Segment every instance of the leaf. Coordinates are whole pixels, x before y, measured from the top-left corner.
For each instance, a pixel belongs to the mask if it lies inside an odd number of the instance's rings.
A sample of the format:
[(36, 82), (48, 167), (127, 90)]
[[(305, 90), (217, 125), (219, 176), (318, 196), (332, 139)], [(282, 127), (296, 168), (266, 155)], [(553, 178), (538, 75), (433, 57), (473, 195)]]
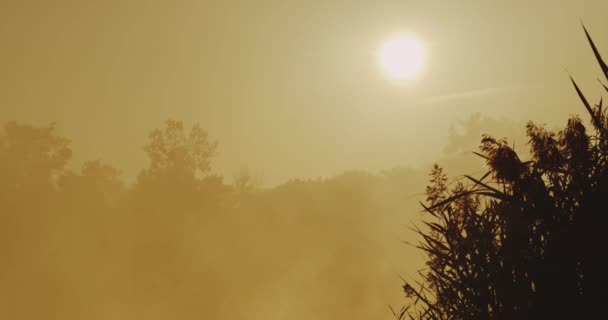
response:
[(388, 306), (388, 307), (392, 313), (395, 318), (397, 319), (397, 315), (393, 308), (389, 305)]
[(433, 210), (439, 207), (441, 207), (454, 201), (458, 199), (469, 195), (474, 193), (476, 191), (474, 190), (469, 190), (464, 192), (456, 194), (435, 204), (428, 208), (425, 208), (425, 210)]
[(488, 156), (487, 158), (486, 156), (482, 154), (477, 152), (474, 152), (472, 153), (486, 160), (488, 160)]
[(464, 176), (476, 184), (483, 187), (488, 190), (490, 190), (494, 192), (502, 198), (508, 198), (508, 196), (500, 191), (470, 176), (466, 175)]
[(491, 174), (491, 171), (489, 171), (485, 173), (479, 180), (480, 181), (482, 181), (486, 178)]
[(608, 92), (608, 86), (606, 86), (606, 85), (602, 83), (600, 79), (597, 79), (601, 86)]
[(422, 211), (425, 211), (438, 218), (438, 215), (433, 211), (434, 210), (426, 206), (423, 202), (419, 201), (420, 205), (425, 209)]
[(599, 64), (603, 72), (607, 79), (608, 79), (608, 65), (606, 65), (593, 41), (583, 23), (582, 28), (583, 26), (583, 28), (590, 45)]
[(570, 78), (572, 82), (579, 97), (583, 103), (585, 107), (591, 116), (595, 126), (599, 129), (601, 133), (605, 135), (606, 134), (604, 129), (599, 118), (597, 118), (597, 116), (593, 110), (582, 92), (572, 77), (570, 75)]

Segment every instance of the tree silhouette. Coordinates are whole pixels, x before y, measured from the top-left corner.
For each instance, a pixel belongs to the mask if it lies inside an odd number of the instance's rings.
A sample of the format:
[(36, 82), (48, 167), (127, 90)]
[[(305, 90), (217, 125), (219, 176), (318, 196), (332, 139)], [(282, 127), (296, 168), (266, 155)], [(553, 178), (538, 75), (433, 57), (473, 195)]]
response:
[(210, 170), (210, 161), (215, 152), (217, 143), (208, 141), (208, 135), (198, 124), (192, 127), (189, 133), (186, 132), (182, 122), (174, 120), (167, 120), (165, 130), (157, 129), (152, 131), (149, 136), (150, 140), (144, 149), (150, 160), (150, 171), (156, 171), (171, 170), (183, 172), (187, 174), (194, 175), (198, 172), (205, 173)]
[[(603, 312), (601, 297), (606, 284), (605, 267), (601, 245), (605, 240), (606, 217), (605, 212), (605, 200), (608, 195), (608, 113), (602, 108), (602, 102), (592, 107), (573, 79), (575, 89), (591, 117), (592, 128), (589, 132), (579, 117), (572, 116), (563, 130), (556, 133), (530, 122), (527, 126), (531, 156), (531, 161), (523, 161), (507, 142), (484, 134), (478, 155), (485, 160), (488, 172), (478, 179), (466, 175), (451, 188), (442, 169), (436, 166), (431, 173), (431, 183), (427, 190), (427, 204), (423, 207), (430, 216), (422, 229), (417, 229), (422, 238), (418, 247), (427, 254), (427, 268), (420, 272), (423, 280), (406, 283), (403, 288), (410, 301), (396, 316), (402, 319), (567, 319), (596, 317)], [(604, 74), (608, 80), (608, 68), (600, 56), (586, 29), (585, 33)]]
[[(200, 193), (210, 168), (211, 160), (215, 152), (217, 144), (209, 140), (207, 133), (198, 125), (194, 125), (188, 133), (181, 121), (167, 120), (165, 128), (153, 130), (149, 135), (149, 142), (144, 146), (144, 150), (147, 154), (150, 162), (149, 167), (141, 172), (134, 189), (136, 205), (144, 205), (144, 210), (179, 211), (190, 205), (204, 200)], [(157, 198), (156, 203), (152, 204), (148, 201), (152, 197)]]
[(44, 192), (52, 188), (52, 185), (60, 174), (64, 171), (66, 163), (71, 159), (70, 141), (65, 138), (56, 136), (54, 132), (54, 125), (52, 124), (47, 127), (38, 128), (9, 121), (4, 128), (4, 135), (0, 139), (0, 182), (1, 194), (18, 193), (25, 192), (31, 194)]

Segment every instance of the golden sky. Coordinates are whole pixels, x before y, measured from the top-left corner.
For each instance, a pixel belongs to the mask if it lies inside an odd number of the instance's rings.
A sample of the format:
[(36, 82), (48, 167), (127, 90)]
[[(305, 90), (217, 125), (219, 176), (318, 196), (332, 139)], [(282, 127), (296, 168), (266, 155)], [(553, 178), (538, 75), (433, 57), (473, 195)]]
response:
[[(114, 170), (94, 161), (77, 173), (54, 171), (44, 146), (49, 140), (62, 147), (63, 139), (51, 140), (32, 128), (12, 125), (13, 140), (25, 140), (8, 148), (0, 141), (0, 183), (0, 261), (0, 314), (9, 319), (140, 319), (390, 319), (387, 303), (398, 308), (404, 299), (399, 277), (412, 279), (423, 264), (423, 254), (401, 242), (417, 239), (409, 227), (422, 222), (419, 204), (433, 161), (446, 167), (450, 178), (467, 173), (477, 177), (481, 160), (470, 154), (479, 138), (479, 131), (506, 136), (522, 150), (525, 120), (563, 127), (569, 114), (585, 114), (567, 75), (573, 75), (591, 102), (598, 101), (602, 90), (595, 79), (601, 74), (580, 25), (583, 20), (604, 57), (608, 58), (608, 0), (428, 0), (424, 1), (286, 0), (258, 1), (0, 0), (0, 125), (12, 120), (39, 128), (55, 121), (58, 135), (72, 139), (73, 168), (88, 160), (100, 159), (123, 171), (123, 178), (130, 183), (146, 167), (138, 182), (124, 189)], [(198, 122), (219, 145), (211, 170), (224, 176), (224, 185), (212, 176), (188, 180), (168, 169), (157, 181), (143, 148), (151, 130), (164, 127), (167, 119), (183, 120), (188, 127)], [(416, 36), (427, 55), (422, 73), (407, 81), (392, 80), (380, 66), (379, 50), (387, 40), (402, 34)], [(229, 185), (233, 176), (247, 166), (255, 183)], [(158, 135), (152, 154), (165, 147)], [(176, 166), (185, 169), (201, 152)], [(289, 178), (330, 178), (287, 182)]]
[[(167, 118), (182, 119), (188, 124), (199, 122), (219, 144), (219, 155), (212, 166), (228, 177), (245, 165), (271, 185), (293, 177), (325, 176), (355, 168), (377, 170), (399, 165), (423, 165), (438, 157), (447, 136), (449, 124), (478, 111), (493, 117), (551, 122), (582, 111), (568, 81), (566, 70), (573, 74), (592, 97), (599, 97), (594, 79), (598, 73), (580, 27), (581, 18), (601, 48), (608, 48), (608, 1), (395, 1), (391, 0), (359, 1), (314, 0), (296, 1), (133, 1), (1, 0), (0, 5), (0, 118), (39, 125), (56, 122), (61, 133), (72, 139), (77, 161), (101, 158), (124, 170), (127, 177), (133, 177), (146, 162), (142, 147), (150, 130), (161, 126)], [(427, 47), (427, 62), (422, 75), (404, 85), (393, 82), (378, 67), (377, 50), (385, 39), (402, 32), (414, 33)]]

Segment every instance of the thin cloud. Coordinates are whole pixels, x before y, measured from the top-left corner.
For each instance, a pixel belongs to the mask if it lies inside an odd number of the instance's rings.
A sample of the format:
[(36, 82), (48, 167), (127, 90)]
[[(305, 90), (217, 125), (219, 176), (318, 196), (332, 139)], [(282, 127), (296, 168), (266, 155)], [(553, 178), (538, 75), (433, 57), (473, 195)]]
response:
[(495, 87), (489, 87), (491, 88), (486, 88), (455, 93), (451, 94), (433, 96), (425, 98), (419, 101), (419, 104), (440, 104), (457, 100), (461, 100), (471, 98), (493, 96), (499, 95), (505, 93), (507, 90), (507, 88)]

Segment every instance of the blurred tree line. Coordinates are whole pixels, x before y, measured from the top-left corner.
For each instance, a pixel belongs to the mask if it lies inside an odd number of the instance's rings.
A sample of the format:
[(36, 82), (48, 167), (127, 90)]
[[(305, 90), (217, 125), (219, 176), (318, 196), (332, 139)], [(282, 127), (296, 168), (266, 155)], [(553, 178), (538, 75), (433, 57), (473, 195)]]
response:
[[(101, 160), (87, 161), (77, 170), (70, 165), (72, 150), (69, 139), (56, 134), (55, 126), (37, 127), (15, 122), (5, 123), (0, 137), (0, 319), (117, 319), (284, 318), (295, 312), (302, 318), (334, 319), (356, 312), (352, 319), (365, 319), (386, 313), (387, 292), (395, 291), (394, 280), (398, 271), (393, 257), (404, 250), (400, 242), (404, 227), (411, 218), (403, 213), (416, 211), (415, 195), (426, 178), (420, 170), (397, 168), (374, 174), (362, 171), (348, 172), (331, 177), (305, 180), (292, 180), (271, 188), (260, 187), (246, 170), (239, 171), (230, 184), (212, 171), (212, 164), (217, 145), (199, 125), (187, 127), (180, 121), (168, 120), (162, 128), (151, 131), (143, 149), (150, 161), (131, 184), (122, 180), (120, 170)], [(419, 256), (404, 258), (406, 264), (421, 264)]]

